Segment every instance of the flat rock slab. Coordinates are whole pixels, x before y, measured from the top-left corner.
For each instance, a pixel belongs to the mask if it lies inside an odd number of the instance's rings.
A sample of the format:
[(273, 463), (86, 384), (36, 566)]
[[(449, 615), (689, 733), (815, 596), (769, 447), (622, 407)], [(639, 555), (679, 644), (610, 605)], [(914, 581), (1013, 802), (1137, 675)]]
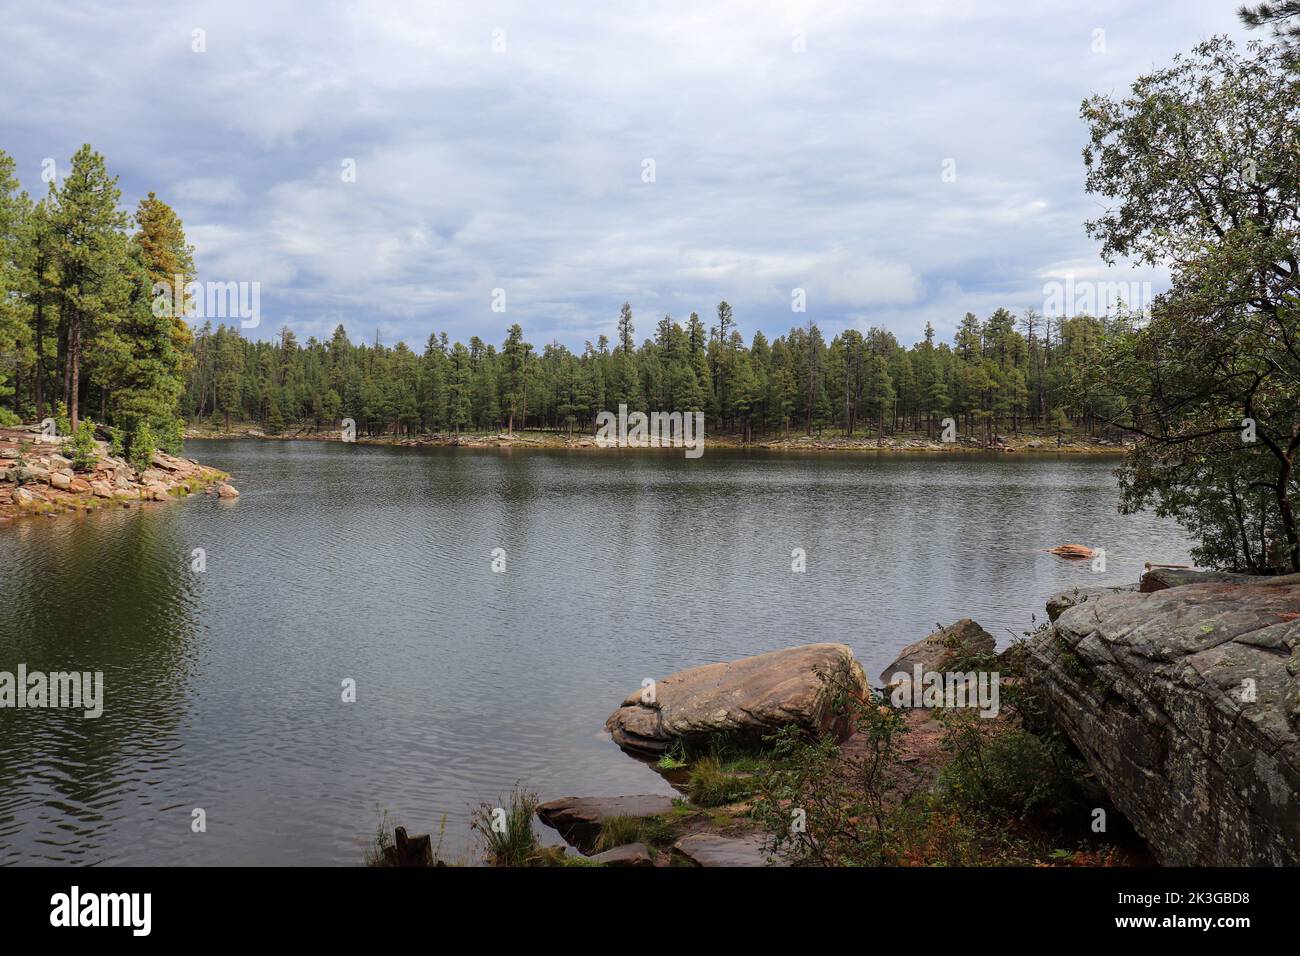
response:
[(697, 865), (704, 867), (763, 867), (771, 865), (768, 854), (764, 848), (765, 839), (762, 835), (726, 836), (709, 833), (699, 833), (683, 837), (674, 843), (673, 849)]
[(1260, 580), (1254, 576), (1238, 573), (1182, 568), (1169, 568), (1157, 567), (1147, 571), (1141, 576), (1139, 590), (1143, 593), (1151, 593), (1160, 590), (1192, 584), (1209, 583), (1249, 583)]
[(542, 822), (556, 830), (568, 843), (584, 853), (589, 853), (594, 847), (603, 824), (608, 819), (621, 816), (634, 817), (661, 816), (671, 811), (673, 807), (672, 797), (657, 795), (603, 797), (565, 797), (539, 805), (536, 812)]
[(657, 758), (679, 741), (691, 747), (704, 746), (718, 737), (756, 745), (780, 728), (793, 724), (808, 730), (831, 730), (841, 737), (846, 729), (831, 707), (832, 694), (819, 678), (819, 671), (835, 674), (859, 693), (866, 692), (865, 676), (851, 649), (844, 644), (820, 643), (781, 650), (728, 662), (715, 663), (682, 670), (657, 681), (653, 687), (634, 690), (605, 723), (615, 742), (628, 752)]
[(619, 846), (595, 855), (589, 858), (606, 866), (649, 867), (654, 867), (654, 856), (646, 845), (638, 842)]

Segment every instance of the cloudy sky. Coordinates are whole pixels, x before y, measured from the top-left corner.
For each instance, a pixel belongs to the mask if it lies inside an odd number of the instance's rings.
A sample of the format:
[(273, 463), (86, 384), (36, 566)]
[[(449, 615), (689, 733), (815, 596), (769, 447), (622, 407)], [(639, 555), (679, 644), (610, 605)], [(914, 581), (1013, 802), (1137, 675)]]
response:
[[(261, 337), (286, 324), (305, 339), (344, 323), (354, 337), (420, 345), (432, 330), (499, 341), (508, 323), (519, 322), (534, 345), (558, 340), (574, 348), (614, 329), (620, 303), (630, 300), (642, 338), (662, 315), (711, 317), (718, 299), (730, 300), (742, 332), (777, 334), (811, 316), (827, 331), (881, 325), (911, 343), (930, 320), (946, 339), (965, 311), (1043, 308), (1045, 281), (1097, 278), (1101, 264), (1081, 225), (1098, 207), (1083, 191), (1081, 100), (1092, 91), (1123, 93), (1132, 79), (1216, 32), (1240, 36), (1232, 0), (1157, 0), (1153, 2), (808, 2), (655, 3), (177, 2), (7, 0), (0, 38), (0, 147), (15, 156), (25, 188), (40, 194), (42, 161), (54, 157), (60, 170), (84, 141), (104, 154), (130, 206), (151, 189), (176, 207), (196, 248), (201, 280), (261, 283)], [(1161, 276), (1124, 269), (1113, 278), (1161, 284)], [(808, 315), (791, 314), (791, 293), (806, 289)], [(505, 315), (492, 311), (494, 289), (505, 289)]]

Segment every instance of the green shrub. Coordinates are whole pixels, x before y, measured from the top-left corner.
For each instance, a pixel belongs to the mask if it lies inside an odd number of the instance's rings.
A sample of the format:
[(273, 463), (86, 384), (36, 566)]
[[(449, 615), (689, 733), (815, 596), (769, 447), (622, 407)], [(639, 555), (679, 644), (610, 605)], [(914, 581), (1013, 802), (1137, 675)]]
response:
[(182, 419), (175, 417), (170, 417), (157, 424), (157, 436), (158, 446), (167, 453), (176, 456), (182, 455), (183, 449), (185, 424)]
[(16, 414), (8, 409), (0, 408), (0, 427), (15, 427), (21, 424), (21, 418)]
[(88, 420), (84, 420), (79, 423), (77, 431), (62, 447), (63, 453), (71, 459), (75, 469), (83, 471), (90, 470), (99, 458), (97, 445), (95, 439), (95, 425)]
[(633, 843), (642, 843), (650, 846), (667, 840), (671, 832), (665, 821), (659, 816), (640, 817), (630, 816), (614, 816), (604, 821), (595, 846), (596, 853)]
[(141, 419), (128, 437), (127, 455), (129, 463), (139, 472), (143, 472), (151, 466), (154, 453), (157, 449), (157, 438), (148, 420)]
[(834, 737), (827, 734), (811, 741), (794, 727), (785, 727), (775, 737), (771, 759), (756, 779), (752, 815), (769, 832), (771, 849), (796, 864), (843, 865), (881, 865), (887, 862), (898, 824), (891, 809), (912, 793), (915, 770), (899, 761), (904, 736), (909, 730), (903, 711), (888, 706), (877, 693), (861, 698), (843, 669), (819, 675), (833, 701), (834, 715), (846, 719), (861, 738), (861, 746), (842, 751)]
[(754, 777), (740, 775), (725, 768), (720, 761), (711, 756), (700, 760), (691, 766), (688, 781), (688, 794), (692, 802), (700, 806), (711, 807), (733, 803), (750, 796), (754, 788)]
[(474, 813), (471, 825), (481, 836), (488, 864), (495, 866), (525, 866), (538, 862), (539, 842), (533, 827), (533, 819), (539, 800), (536, 793), (516, 787), (512, 792), (507, 805), (493, 806), (484, 802)]

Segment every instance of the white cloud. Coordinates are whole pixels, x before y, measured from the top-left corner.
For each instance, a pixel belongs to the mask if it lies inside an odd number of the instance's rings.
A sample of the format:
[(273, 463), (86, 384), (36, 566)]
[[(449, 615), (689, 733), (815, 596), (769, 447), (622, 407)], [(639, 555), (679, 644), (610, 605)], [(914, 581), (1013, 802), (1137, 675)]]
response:
[[(1114, 92), (1208, 33), (1236, 30), (1233, 10), (1221, 0), (1163, 0), (1140, 10), (1126, 3), (941, 2), (914, 4), (731, 2), (569, 10), (518, 2), (474, 4), (193, 2), (159, 14), (154, 4), (125, 0), (87, 12), (16, 0), (0, 39), (0, 146), (15, 155), (27, 188), (37, 188), (41, 157), (65, 159), (85, 140), (105, 154), (131, 204), (151, 189), (178, 207), (206, 278), (262, 281), (264, 311), (311, 335), (343, 321), (356, 337), (422, 342), (432, 330), (499, 340), (508, 322), (519, 321), (538, 342), (558, 337), (572, 347), (613, 328), (620, 302), (630, 299), (642, 334), (664, 313), (710, 315), (719, 298), (731, 301), (743, 332), (788, 330), (791, 288), (807, 288), (810, 314), (830, 332), (850, 324), (882, 324), (910, 342), (929, 320), (947, 330), (966, 312), (1040, 305), (1043, 282), (1065, 263), (1097, 268), (1096, 249), (1081, 228), (1097, 207), (1082, 191), (1080, 100), (1094, 90)], [(509, 292), (506, 317), (486, 309), (496, 285)], [(1107, 54), (1091, 53), (1092, 29), (1107, 30)], [(357, 182), (339, 180), (342, 159), (357, 160)], [(207, 53), (190, 51), (193, 28), (206, 30)], [(641, 161), (655, 159), (657, 182), (641, 182)], [(956, 160), (957, 182), (939, 178), (944, 158)], [(491, 50), (496, 29), (504, 30), (505, 53)], [(806, 51), (791, 49), (795, 29), (804, 31)]]

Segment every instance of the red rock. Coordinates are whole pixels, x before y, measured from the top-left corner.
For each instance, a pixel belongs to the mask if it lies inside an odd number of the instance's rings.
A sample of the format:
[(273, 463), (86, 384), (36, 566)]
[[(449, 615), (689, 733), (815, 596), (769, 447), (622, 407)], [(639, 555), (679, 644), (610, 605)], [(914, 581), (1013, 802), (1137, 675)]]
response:
[(632, 692), (605, 723), (615, 742), (626, 751), (653, 756), (661, 755), (680, 740), (690, 746), (707, 745), (718, 736), (758, 744), (777, 729), (791, 724), (809, 730), (832, 730), (842, 737), (848, 731), (830, 705), (834, 694), (819, 677), (819, 672), (837, 672), (861, 694), (866, 691), (866, 678), (850, 647), (842, 644), (822, 643), (790, 648), (733, 661), (705, 665), (680, 671), (655, 682), (652, 696), (645, 687)]
[(1089, 547), (1077, 544), (1065, 544), (1054, 548), (1046, 549), (1046, 553), (1052, 554), (1069, 559), (1088, 559), (1094, 557), (1094, 551)]

